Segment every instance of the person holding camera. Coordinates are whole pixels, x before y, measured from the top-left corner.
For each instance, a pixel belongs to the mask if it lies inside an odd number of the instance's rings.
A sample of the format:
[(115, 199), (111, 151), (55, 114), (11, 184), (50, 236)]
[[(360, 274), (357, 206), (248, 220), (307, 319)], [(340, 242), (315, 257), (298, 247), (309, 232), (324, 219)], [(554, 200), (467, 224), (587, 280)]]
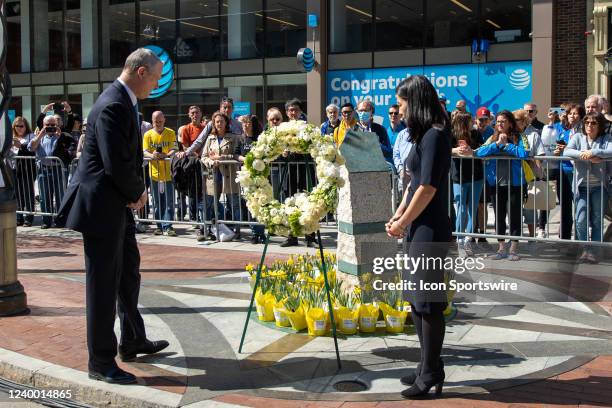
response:
[[(41, 209), (43, 213), (57, 213), (64, 194), (67, 177), (67, 169), (74, 156), (76, 149), (76, 144), (71, 136), (63, 133), (58, 125), (57, 119), (53, 116), (46, 116), (43, 121), (43, 126), (36, 134), (35, 138), (30, 141), (27, 147), (29, 151), (35, 153), (39, 169), (38, 180), (40, 193)], [(43, 215), (43, 224), (40, 228), (45, 229), (52, 226), (52, 215)], [(56, 223), (57, 228), (63, 226)]]
[[(70, 104), (66, 101), (60, 102), (51, 102), (44, 107), (37, 119), (36, 124), (39, 129), (42, 129), (45, 117), (50, 115), (49, 111), (52, 111), (56, 117), (57, 125), (61, 130), (61, 132), (70, 133), (74, 127), (75, 117), (73, 114)], [(64, 127), (64, 118), (66, 118)]]

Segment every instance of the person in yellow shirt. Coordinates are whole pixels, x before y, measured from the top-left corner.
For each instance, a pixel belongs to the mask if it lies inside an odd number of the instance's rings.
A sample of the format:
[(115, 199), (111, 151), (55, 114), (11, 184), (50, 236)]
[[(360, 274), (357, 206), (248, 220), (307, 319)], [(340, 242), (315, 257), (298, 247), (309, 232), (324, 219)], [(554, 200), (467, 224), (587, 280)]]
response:
[(347, 130), (355, 128), (357, 121), (354, 116), (354, 108), (353, 104), (349, 102), (342, 105), (341, 109), (341, 113), (342, 117), (340, 125), (334, 130), (333, 136), (335, 144), (339, 147), (344, 140), (345, 136)]
[(162, 235), (164, 231), (169, 236), (177, 236), (170, 221), (174, 219), (174, 188), (171, 175), (171, 164), (170, 160), (166, 160), (174, 154), (177, 150), (177, 139), (174, 131), (165, 127), (165, 117), (162, 111), (155, 111), (152, 115), (153, 128), (146, 132), (143, 136), (143, 149), (144, 157), (151, 160), (149, 165), (151, 182), (151, 192), (153, 196), (153, 203), (155, 218), (157, 220), (163, 220), (163, 222), (158, 222), (154, 235)]

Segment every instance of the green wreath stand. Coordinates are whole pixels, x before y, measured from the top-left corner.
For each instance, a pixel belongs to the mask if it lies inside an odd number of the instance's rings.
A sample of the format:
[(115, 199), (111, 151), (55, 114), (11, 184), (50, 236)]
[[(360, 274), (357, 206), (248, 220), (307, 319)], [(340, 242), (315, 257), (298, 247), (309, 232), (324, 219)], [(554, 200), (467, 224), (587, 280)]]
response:
[[(327, 271), (327, 267), (324, 256), (323, 247), (320, 230), (317, 230), (317, 237), (319, 245), (319, 252), (321, 257), (322, 271), (324, 278), (325, 287), (331, 323), (332, 334), (334, 341), (338, 371), (341, 371), (341, 363), (338, 345), (336, 328), (331, 299), (330, 288)], [(260, 283), (262, 271), (266, 256), (270, 235), (266, 234), (264, 245), (260, 262), (257, 271), (246, 319), (245, 321), (238, 352), (242, 354), (242, 350), (255, 300), (255, 295)]]

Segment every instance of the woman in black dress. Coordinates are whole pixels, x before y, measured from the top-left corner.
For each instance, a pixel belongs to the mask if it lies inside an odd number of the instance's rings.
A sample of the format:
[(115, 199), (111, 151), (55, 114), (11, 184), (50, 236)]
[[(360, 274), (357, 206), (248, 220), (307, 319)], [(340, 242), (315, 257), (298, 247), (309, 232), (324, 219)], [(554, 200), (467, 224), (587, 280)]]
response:
[(402, 392), (403, 397), (411, 399), (424, 398), (434, 385), (436, 394), (440, 394), (445, 376), (440, 356), (445, 332), (444, 310), (447, 306), (445, 290), (419, 290), (420, 281), (427, 284), (444, 282), (444, 261), (452, 235), (450, 220), (448, 215), (449, 203), (448, 179), (451, 161), (451, 140), (447, 117), (441, 107), (436, 90), (425, 76), (411, 76), (400, 83), (396, 89), (397, 100), (409, 131), (413, 146), (405, 165), (412, 175), (410, 186), (405, 193), (400, 207), (386, 225), (387, 233), (391, 236), (399, 238), (408, 232), (410, 240), (409, 257), (437, 260), (442, 262), (431, 262), (428, 266), (405, 274), (404, 278), (416, 283), (418, 289), (405, 292), (405, 296), (411, 304), (413, 318), (421, 348), (421, 360), (415, 372), (402, 378), (402, 383), (411, 386)]

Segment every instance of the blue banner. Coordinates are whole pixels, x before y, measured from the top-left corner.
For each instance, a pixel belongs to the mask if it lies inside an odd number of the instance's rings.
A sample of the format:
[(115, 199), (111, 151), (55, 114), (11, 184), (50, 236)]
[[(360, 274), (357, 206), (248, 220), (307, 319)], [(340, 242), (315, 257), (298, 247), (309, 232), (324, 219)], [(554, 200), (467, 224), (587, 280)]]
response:
[(250, 102), (235, 101), (233, 107), (234, 107), (233, 112), (233, 117), (236, 118), (243, 115), (250, 115), (251, 111), (250, 104)]
[(474, 115), (479, 107), (484, 106), (495, 112), (505, 109), (512, 110), (522, 108), (524, 103), (531, 101), (532, 97), (532, 61), (513, 62), (409, 67), (328, 71), (327, 95), (329, 103), (334, 103), (340, 106), (349, 101), (356, 107), (359, 102), (366, 98), (371, 99), (375, 106), (375, 121), (388, 126), (388, 107), (396, 102), (395, 89), (401, 80), (412, 75), (426, 75), (435, 86), (440, 96), (446, 96), (449, 111), (453, 110), (457, 101), (464, 98), (470, 112)]

